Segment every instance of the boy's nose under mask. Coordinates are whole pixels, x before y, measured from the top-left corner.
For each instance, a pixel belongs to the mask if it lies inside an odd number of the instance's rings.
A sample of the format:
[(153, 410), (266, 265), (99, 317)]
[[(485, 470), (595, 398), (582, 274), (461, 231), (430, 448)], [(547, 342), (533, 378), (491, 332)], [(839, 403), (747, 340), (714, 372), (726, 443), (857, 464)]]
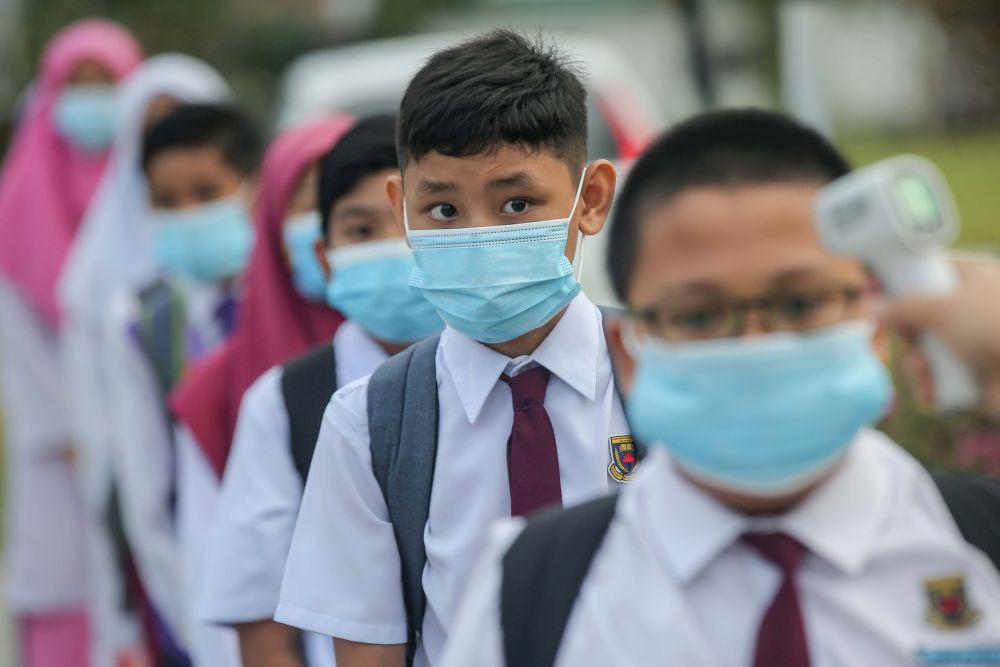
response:
[(775, 497), (802, 490), (837, 464), (861, 428), (876, 422), (884, 413), (893, 393), (890, 375), (872, 347), (873, 325), (867, 321), (854, 321), (807, 334), (775, 333), (750, 337), (673, 344), (650, 338), (630, 345), (638, 362), (636, 376), (627, 404), (628, 418), (639, 439), (668, 449), (677, 466), (696, 479), (727, 490), (760, 497)]

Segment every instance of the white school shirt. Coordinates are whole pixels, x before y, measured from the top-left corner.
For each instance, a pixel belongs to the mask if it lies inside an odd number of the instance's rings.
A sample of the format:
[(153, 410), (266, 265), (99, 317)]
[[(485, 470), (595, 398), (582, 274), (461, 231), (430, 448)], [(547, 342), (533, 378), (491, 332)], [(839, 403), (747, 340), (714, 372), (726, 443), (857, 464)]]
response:
[(70, 457), (73, 447), (67, 418), (57, 352), (57, 334), (46, 325), (8, 282), (0, 278), (0, 400), (6, 465), (5, 594), (10, 609), (17, 614), (36, 613), (82, 609), (85, 605), (87, 590), (86, 560), (81, 557), (85, 549), (84, 524), (80, 489)]
[[(203, 622), (230, 625), (273, 618), (278, 602), (282, 577), (303, 492), (303, 484), (290, 449), (288, 416), (281, 388), (282, 367), (278, 366), (267, 371), (246, 392), (242, 401), (232, 450), (226, 468), (207, 541), (207, 550), (192, 553), (198, 560), (190, 566), (203, 568), (200, 589), (195, 602), (197, 617)], [(339, 326), (329, 350), (336, 357), (336, 384), (343, 386), (374, 371), (389, 355), (356, 323), (349, 320)], [(331, 641), (327, 636), (307, 634), (306, 647), (310, 667), (331, 667), (334, 663)], [(219, 487), (215, 475), (205, 464), (198, 469), (209, 472), (199, 481), (206, 495)]]
[[(119, 496), (124, 528), (143, 586), (177, 640), (183, 642), (183, 609), (179, 579), (179, 559), (174, 514), (170, 508), (175, 486), (177, 460), (169, 424), (155, 372), (131, 330), (140, 313), (139, 299), (132, 293), (120, 293), (112, 304), (107, 339), (108, 376), (111, 380), (108, 399), (110, 445), (113, 458), (113, 473)], [(215, 311), (227, 296), (219, 286), (177, 282), (185, 303), (187, 323), (203, 354), (223, 341), (224, 333)]]
[[(424, 533), (427, 561), (422, 578), (427, 604), (417, 665), (437, 664), (461, 594), (492, 520), (511, 515), (506, 456), (513, 418), (511, 391), (499, 375), (537, 363), (552, 371), (544, 403), (556, 437), (563, 502), (569, 506), (602, 495), (618, 484), (609, 475), (609, 437), (630, 434), (615, 388), (599, 311), (582, 293), (572, 301), (553, 330), (530, 356), (513, 360), (448, 327), (444, 330), (436, 354), (439, 413), (438, 445), (428, 522)], [(367, 378), (338, 390), (326, 411), (288, 558), (276, 620), (314, 632), (360, 642), (383, 644), (405, 643), (407, 637), (398, 552), (384, 499), (371, 469), (367, 416)]]
[[(895, 666), (920, 665), (918, 651), (995, 650), (1000, 661), (1000, 578), (987, 557), (963, 540), (931, 477), (916, 461), (882, 434), (864, 430), (855, 441), (841, 470), (800, 505), (782, 516), (751, 518), (724, 507), (680, 475), (662, 450), (651, 454), (637, 483), (624, 490), (608, 532), (593, 561), (568, 622), (554, 667), (621, 665), (683, 665), (687, 667), (738, 667), (752, 664), (759, 623), (782, 581), (779, 570), (739, 540), (742, 532), (782, 531), (803, 542), (809, 552), (796, 577), (813, 667)], [(496, 527), (464, 600), (442, 667), (504, 667), (500, 620), (501, 559), (524, 523), (510, 521)], [(969, 604), (979, 617), (946, 630), (934, 625), (926, 582), (962, 576)]]

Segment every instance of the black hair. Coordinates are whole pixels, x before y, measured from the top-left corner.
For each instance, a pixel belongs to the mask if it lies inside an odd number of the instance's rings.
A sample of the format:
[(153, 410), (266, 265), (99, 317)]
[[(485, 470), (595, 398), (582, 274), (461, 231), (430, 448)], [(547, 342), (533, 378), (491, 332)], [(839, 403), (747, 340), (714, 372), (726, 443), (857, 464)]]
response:
[(661, 204), (684, 191), (697, 187), (813, 181), (827, 183), (849, 172), (850, 165), (844, 156), (821, 134), (783, 114), (753, 109), (731, 109), (700, 114), (673, 127), (652, 144), (634, 164), (618, 197), (608, 242), (607, 267), (615, 293), (621, 301), (625, 301), (637, 252), (638, 238), (642, 219), (651, 203)]
[(586, 159), (587, 122), (586, 93), (577, 68), (554, 47), (507, 30), (494, 30), (435, 53), (409, 83), (401, 104), (397, 138), (397, 148), (401, 167), (432, 152), (455, 157), (480, 155), (508, 144), (532, 150), (549, 149), (566, 162), (574, 173), (578, 173)]
[(398, 166), (394, 137), (396, 119), (395, 115), (378, 115), (359, 120), (321, 159), (319, 165), (318, 192), (319, 209), (324, 239), (328, 232), (331, 212), (337, 200), (349, 192), (364, 178), (380, 171)]
[(244, 175), (252, 174), (256, 170), (262, 146), (260, 133), (255, 123), (242, 111), (232, 106), (204, 104), (191, 104), (178, 106), (152, 126), (145, 135), (142, 150), (142, 168), (147, 171), (151, 161), (159, 154), (174, 148), (193, 148), (211, 146), (218, 148), (227, 164)]

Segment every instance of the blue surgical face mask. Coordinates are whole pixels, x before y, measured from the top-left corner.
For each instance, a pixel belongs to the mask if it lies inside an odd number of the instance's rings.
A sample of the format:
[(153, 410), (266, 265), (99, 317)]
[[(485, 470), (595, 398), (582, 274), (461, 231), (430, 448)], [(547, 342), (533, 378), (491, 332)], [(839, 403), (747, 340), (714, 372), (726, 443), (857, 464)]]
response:
[(116, 88), (110, 85), (72, 85), (64, 88), (58, 96), (53, 112), (53, 120), (57, 131), (80, 149), (89, 152), (98, 152), (104, 150), (111, 144), (115, 132)]
[(206, 283), (215, 282), (241, 274), (246, 265), (254, 242), (254, 233), (248, 210), (241, 193), (234, 196), (205, 204), (195, 208), (176, 211), (157, 211), (152, 215), (155, 237), (155, 252), (158, 263), (168, 273), (182, 276)]
[[(416, 265), (409, 284), (421, 291), (449, 325), (473, 339), (485, 343), (498, 343), (514, 339), (543, 325), (559, 312), (579, 293), (581, 286), (574, 276), (573, 266), (565, 255), (570, 225), (576, 210), (584, 180), (582, 175), (568, 218), (535, 222), (477, 228), (438, 230), (410, 230), (404, 201), (404, 220)], [(582, 235), (577, 246), (582, 250)]]
[(324, 302), (326, 293), (327, 280), (315, 252), (315, 244), (322, 236), (320, 215), (318, 211), (314, 210), (291, 217), (286, 221), (282, 231), (284, 246), (289, 260), (293, 281), (298, 291), (307, 299), (318, 302)]
[(403, 239), (362, 243), (331, 251), (327, 253), (333, 274), (327, 292), (328, 303), (378, 338), (391, 343), (408, 343), (438, 332), (445, 326), (436, 310), (420, 293), (409, 286), (409, 278), (414, 266), (413, 254)]
[(836, 466), (861, 428), (878, 421), (892, 397), (892, 384), (886, 369), (872, 348), (873, 327), (869, 321), (854, 321), (807, 334), (781, 333), (700, 342), (670, 343), (651, 338), (632, 344), (639, 364), (627, 405), (629, 421), (639, 439), (667, 448), (676, 465), (692, 477), (723, 489), (754, 496), (774, 497), (802, 490)]

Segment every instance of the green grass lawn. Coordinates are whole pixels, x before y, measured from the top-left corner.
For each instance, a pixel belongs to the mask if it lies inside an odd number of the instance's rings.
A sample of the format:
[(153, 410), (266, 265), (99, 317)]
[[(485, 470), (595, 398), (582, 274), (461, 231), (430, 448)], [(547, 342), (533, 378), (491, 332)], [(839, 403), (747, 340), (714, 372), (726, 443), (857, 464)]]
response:
[[(838, 141), (854, 163), (859, 166), (893, 155), (904, 153), (915, 153), (929, 158), (939, 166), (947, 178), (955, 195), (962, 219), (962, 231), (957, 245), (964, 248), (1000, 250), (1000, 130), (988, 132), (887, 137), (865, 136), (844, 137)], [(954, 443), (965, 434), (985, 427), (981, 420), (969, 415), (944, 417), (924, 409), (916, 403), (904, 386), (900, 386), (897, 409), (883, 426), (887, 432), (919, 458), (935, 467), (956, 467), (953, 449)]]

